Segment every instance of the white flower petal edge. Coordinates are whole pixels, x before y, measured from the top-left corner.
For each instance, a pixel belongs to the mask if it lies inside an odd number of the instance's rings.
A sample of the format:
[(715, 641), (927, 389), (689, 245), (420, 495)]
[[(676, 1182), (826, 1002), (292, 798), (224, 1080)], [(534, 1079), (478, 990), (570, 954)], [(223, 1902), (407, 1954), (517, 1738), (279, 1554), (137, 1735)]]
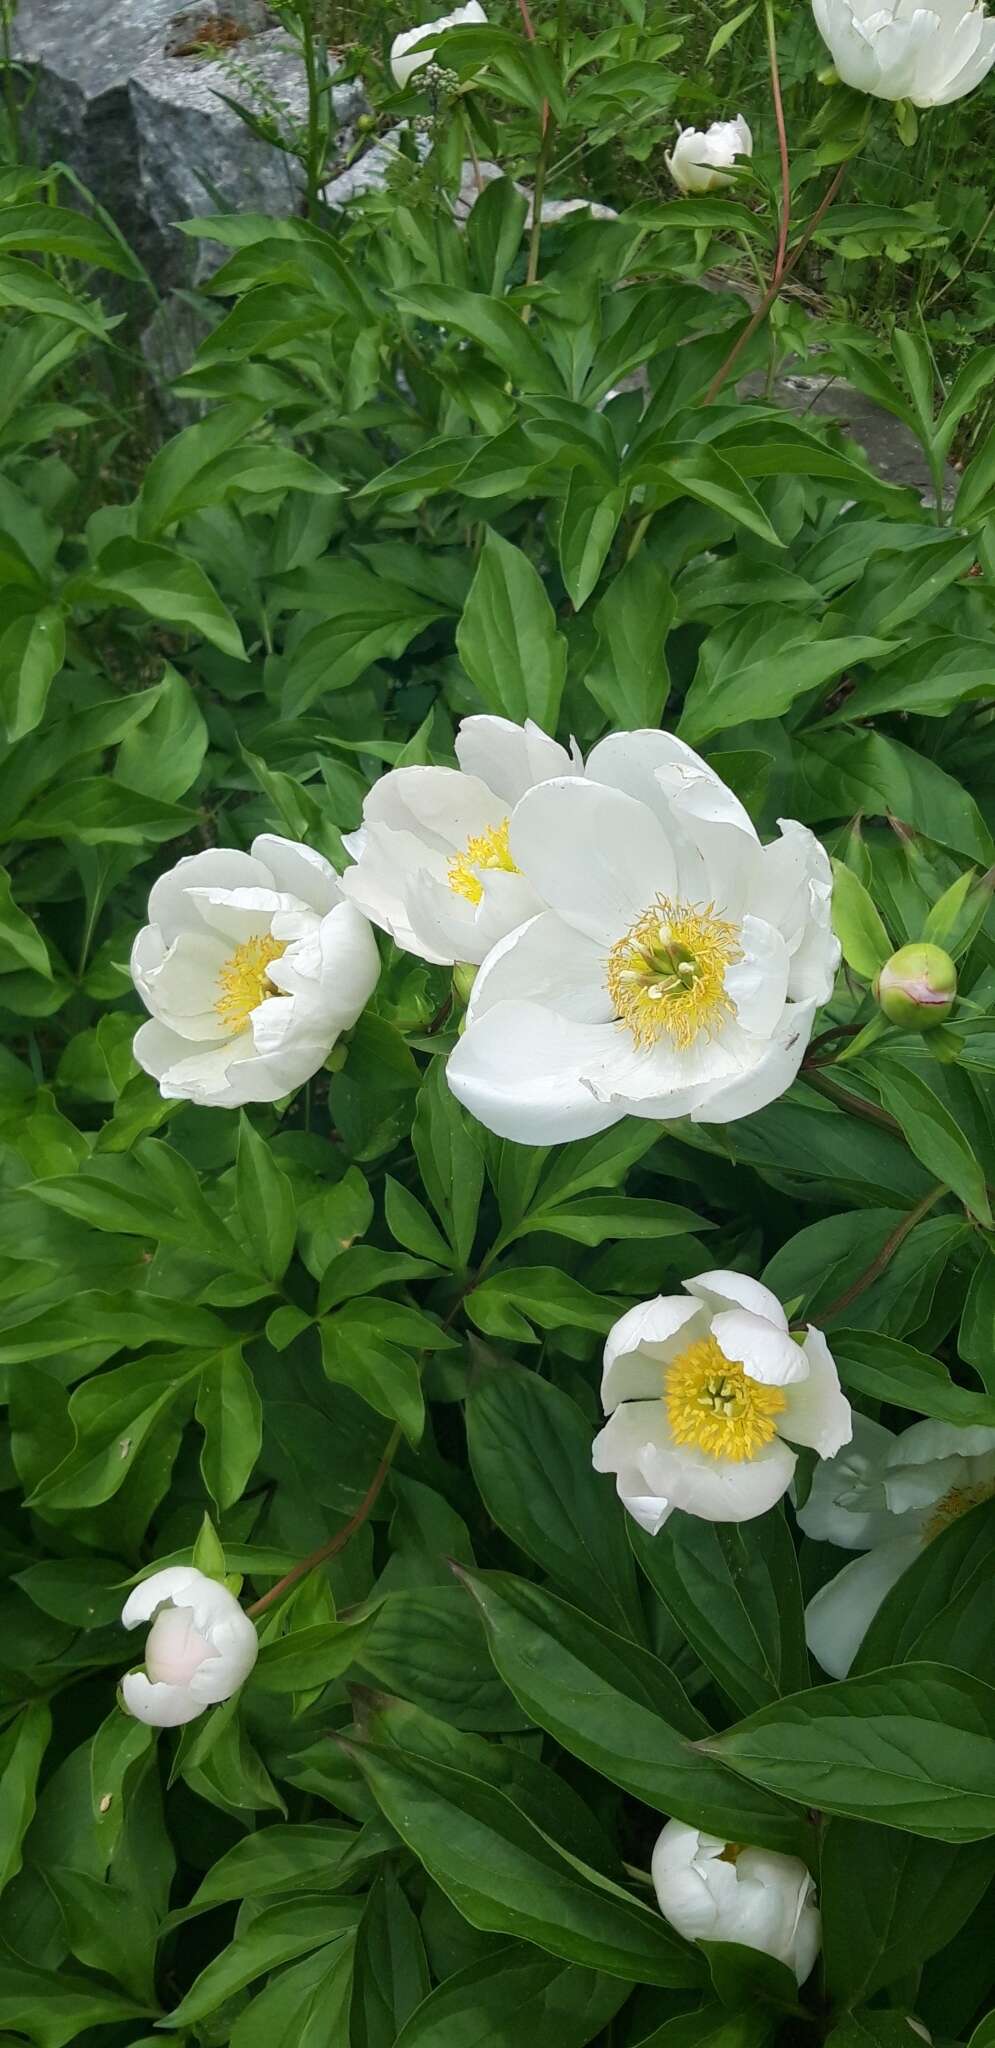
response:
[(838, 74), (845, 83), (872, 96), (892, 100), (907, 99), (920, 109), (946, 104), (965, 95), (981, 83), (995, 63), (995, 20), (987, 19), (982, 0), (944, 0), (944, 4), (922, 6), (919, 0), (883, 0), (883, 4), (868, 5), (866, 0), (812, 0), (815, 22), (831, 53)]
[(995, 1430), (928, 1420), (914, 1424), (897, 1436), (869, 1418), (855, 1415), (852, 1443), (816, 1467), (807, 1501), (796, 1513), (803, 1534), (865, 1555), (853, 1559), (811, 1599), (806, 1612), (806, 1633), (811, 1652), (832, 1678), (846, 1676), (867, 1629), (889, 1591), (929, 1542), (967, 1511), (995, 1497)]
[(219, 848), (184, 859), (152, 886), (148, 924), (136, 936), (131, 958), (132, 981), (152, 1018), (135, 1033), (134, 1054), (141, 1067), (158, 1081), (162, 1096), (223, 1108), (278, 1100), (306, 1082), (323, 1064), (341, 1032), (355, 1023), (378, 982), (379, 957), (370, 924), (344, 896), (332, 866), (309, 847), (268, 834), (256, 838), (249, 854)]
[(801, 1859), (765, 1849), (730, 1844), (673, 1819), (664, 1826), (652, 1853), (652, 1877), (661, 1913), (685, 1939), (733, 1942), (770, 1955), (790, 1968), (800, 1986), (809, 1978), (821, 1945), (821, 1917), (815, 1902), (815, 1882)]
[(804, 1057), (817, 1007), (831, 992), (840, 954), (830, 923), (831, 870), (824, 850), (804, 826), (782, 820), (780, 840), (762, 848), (746, 814), (709, 765), (671, 735), (649, 731), (615, 734), (592, 751), (584, 778), (559, 776), (529, 789), (511, 813), (506, 842), (516, 868), (545, 909), (492, 947), (475, 982), (463, 1035), (449, 1060), (449, 1084), (463, 1105), (499, 1137), (540, 1145), (589, 1134), (630, 1113), (665, 1121), (727, 1122), (766, 1107), (791, 1085)]
[(122, 1612), (122, 1624), (129, 1629), (153, 1622), (145, 1646), (145, 1671), (126, 1674), (121, 1687), (124, 1707), (132, 1715), (150, 1726), (180, 1726), (198, 1717), (208, 1706), (228, 1699), (241, 1687), (253, 1669), (259, 1651), (255, 1627), (231, 1592), (223, 1585), (192, 1567), (168, 1567), (142, 1581), (130, 1594)]
[(441, 35), (445, 30), (457, 26), (486, 23), (488, 18), (479, 0), (468, 0), (468, 4), (459, 7), (448, 14), (400, 33), (394, 38), (390, 53), (390, 66), (396, 85), (403, 91), (414, 73), (433, 61), (435, 53), (433, 46), (418, 51), (415, 47), (431, 34)]
[(680, 131), (672, 152), (665, 154), (665, 162), (674, 181), (684, 194), (704, 193), (726, 187), (736, 182), (730, 173), (734, 164), (753, 155), (753, 139), (749, 126), (740, 114), (733, 119), (714, 121), (705, 132), (689, 128)]
[(851, 1412), (823, 1334), (810, 1328), (801, 1344), (789, 1335), (783, 1309), (768, 1289), (744, 1275), (718, 1269), (685, 1281), (683, 1295), (656, 1298), (631, 1310), (615, 1324), (606, 1341), (601, 1396), (607, 1420), (591, 1449), (596, 1471), (614, 1474), (620, 1500), (639, 1525), (655, 1535), (675, 1509), (713, 1521), (742, 1522), (764, 1513), (780, 1499), (792, 1481), (796, 1460), (791, 1444), (809, 1445), (824, 1457), (839, 1451), (851, 1436)]
[(523, 727), (503, 718), (482, 715), (464, 719), (454, 744), (459, 768), (413, 766), (389, 771), (374, 785), (365, 802), (362, 827), (343, 841), (355, 863), (342, 878), (342, 892), (403, 949), (436, 964), (481, 963), (496, 942), (534, 916), (543, 906), (514, 860), (508, 841), (510, 814), (526, 792), (549, 777), (582, 777), (584, 765), (575, 747), (568, 751), (529, 720)]

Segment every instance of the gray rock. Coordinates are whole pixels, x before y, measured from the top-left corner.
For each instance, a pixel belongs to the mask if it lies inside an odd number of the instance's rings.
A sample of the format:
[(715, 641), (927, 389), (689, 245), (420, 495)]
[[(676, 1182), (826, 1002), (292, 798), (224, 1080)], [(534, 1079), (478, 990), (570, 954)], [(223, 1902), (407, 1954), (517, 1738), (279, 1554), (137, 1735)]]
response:
[[(254, 113), (277, 114), (284, 132), (301, 123), (307, 105), (303, 67), (287, 35), (280, 29), (259, 29), (267, 18), (264, 0), (209, 0), (177, 9), (176, 0), (21, 0), (13, 32), (16, 56), (34, 75), (26, 123), (33, 152), (41, 162), (65, 161), (115, 219), (160, 289), (187, 284), (212, 264), (172, 223), (195, 214), (225, 210), (287, 213), (299, 205), (301, 174), (295, 158), (255, 135), (218, 94), (224, 92)], [(344, 155), (352, 146), (352, 125), (367, 103), (358, 82), (331, 89)], [(227, 45), (219, 58), (206, 63), (196, 52), (204, 39)]]
[[(408, 131), (407, 122), (400, 124), (374, 143), (323, 187), (321, 197), (324, 204), (332, 210), (342, 211), (366, 195), (386, 189), (391, 170), (400, 152), (402, 139)], [(414, 137), (414, 145), (419, 161), (424, 161), (431, 145), (428, 136), (416, 131)]]
[[(887, 482), (914, 489), (924, 501), (934, 502), (932, 480), (921, 446), (912, 431), (874, 401), (840, 378), (789, 373), (776, 376), (771, 393), (772, 401), (797, 416), (821, 418), (839, 426), (863, 447), (872, 468)], [(753, 398), (764, 394), (767, 382), (762, 372), (743, 378), (738, 389)], [(947, 464), (944, 500), (951, 503), (961, 479)]]
[[(158, 281), (168, 284), (204, 274), (203, 257), (191, 267), (191, 251), (198, 246), (177, 236), (172, 223), (200, 214), (233, 211), (286, 215), (299, 209), (304, 176), (297, 156), (256, 136), (220, 95), (235, 100), (256, 116), (272, 122), (285, 139), (301, 134), (306, 120), (307, 96), (303, 67), (286, 33), (278, 28), (241, 42), (214, 62), (190, 62), (159, 56), (147, 60), (133, 73), (128, 90), (137, 138), (139, 179), (148, 219), (164, 255), (157, 266)], [(350, 145), (354, 123), (367, 105), (361, 84), (352, 82), (331, 88), (332, 104), (342, 147)]]

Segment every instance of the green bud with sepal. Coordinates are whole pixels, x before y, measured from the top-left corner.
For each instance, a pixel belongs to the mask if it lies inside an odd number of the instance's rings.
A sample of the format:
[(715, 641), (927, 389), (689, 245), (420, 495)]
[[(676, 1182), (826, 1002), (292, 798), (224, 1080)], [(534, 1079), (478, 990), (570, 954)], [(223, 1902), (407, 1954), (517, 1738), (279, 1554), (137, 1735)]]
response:
[(917, 942), (901, 947), (882, 967), (874, 984), (874, 993), (883, 1014), (890, 1022), (906, 1030), (923, 1031), (935, 1028), (949, 1018), (957, 996), (957, 974), (954, 962), (946, 951), (933, 943)]

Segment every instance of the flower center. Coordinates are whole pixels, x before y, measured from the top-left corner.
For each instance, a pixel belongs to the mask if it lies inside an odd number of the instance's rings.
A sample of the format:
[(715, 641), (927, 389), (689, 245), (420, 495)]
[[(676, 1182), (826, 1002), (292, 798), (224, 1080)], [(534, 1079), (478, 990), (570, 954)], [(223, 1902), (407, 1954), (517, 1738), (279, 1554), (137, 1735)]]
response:
[(726, 968), (742, 957), (736, 925), (717, 917), (713, 903), (701, 908), (661, 896), (611, 949), (607, 969), (607, 987), (619, 1019), (627, 1025), (638, 1047), (652, 1047), (666, 1031), (679, 1051), (687, 1051), (702, 1030), (710, 1034), (735, 1013), (725, 989)]
[(952, 1523), (978, 1505), (995, 1497), (995, 1479), (953, 1487), (937, 1502), (931, 1515), (923, 1530), (922, 1541), (927, 1543), (940, 1534)]
[(285, 944), (268, 935), (248, 938), (238, 946), (220, 971), (218, 996), (214, 1006), (219, 1019), (235, 1034), (247, 1028), (250, 1013), (268, 996), (277, 992), (268, 972), (270, 965), (282, 956), (286, 949)]
[(713, 1336), (694, 1343), (665, 1369), (664, 1393), (671, 1430), (676, 1445), (692, 1446), (708, 1455), (738, 1462), (751, 1459), (778, 1434), (775, 1419), (784, 1409), (787, 1401), (782, 1388), (763, 1384), (749, 1377), (741, 1364), (726, 1359)]
[(483, 893), (482, 872), (498, 870), (514, 874), (521, 872), (511, 855), (509, 844), (510, 818), (506, 818), (499, 825), (469, 837), (463, 850), (449, 859), (448, 884), (454, 893), (462, 896), (475, 906), (480, 903)]

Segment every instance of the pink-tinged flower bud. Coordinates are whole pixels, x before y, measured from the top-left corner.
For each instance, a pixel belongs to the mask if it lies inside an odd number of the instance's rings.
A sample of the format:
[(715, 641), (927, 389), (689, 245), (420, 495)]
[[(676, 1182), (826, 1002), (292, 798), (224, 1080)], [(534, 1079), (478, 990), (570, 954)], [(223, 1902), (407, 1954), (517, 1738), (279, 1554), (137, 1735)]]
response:
[(939, 947), (928, 943), (913, 943), (900, 948), (881, 969), (874, 986), (874, 992), (883, 1013), (889, 1021), (907, 1030), (926, 1031), (944, 1023), (951, 1014), (957, 994), (957, 969), (949, 954)]

